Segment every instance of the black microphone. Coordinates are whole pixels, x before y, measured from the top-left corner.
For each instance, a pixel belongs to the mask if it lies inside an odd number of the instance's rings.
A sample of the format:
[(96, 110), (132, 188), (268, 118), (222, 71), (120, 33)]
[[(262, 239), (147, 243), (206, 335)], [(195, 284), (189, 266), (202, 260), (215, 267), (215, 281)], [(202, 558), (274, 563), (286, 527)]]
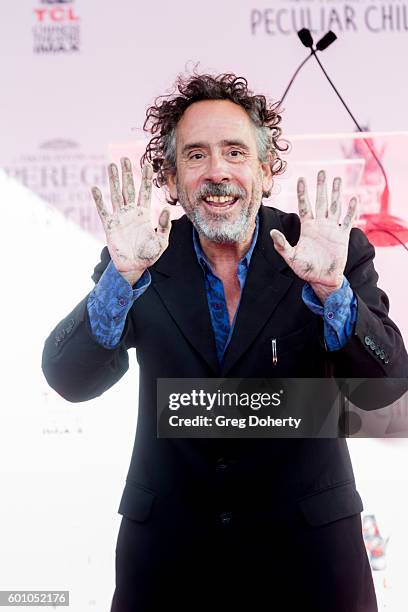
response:
[[(310, 55), (305, 58), (297, 68), (283, 94), (280, 100), (280, 104), (282, 104), (294, 82), (298, 74), (303, 67), (306, 63), (315, 53), (313, 46), (313, 39), (309, 29), (303, 28), (297, 33), (303, 45), (311, 50)], [(336, 36), (333, 31), (329, 31), (323, 38), (318, 41), (317, 46), (318, 50), (322, 51), (326, 49), (330, 44), (336, 40)]]
[(316, 49), (319, 51), (323, 51), (333, 43), (337, 38), (337, 37), (334, 32), (330, 30), (320, 39), (316, 45)]
[(313, 47), (313, 39), (310, 30), (306, 29), (307, 28), (303, 28), (297, 32), (298, 36), (305, 47), (312, 49)]

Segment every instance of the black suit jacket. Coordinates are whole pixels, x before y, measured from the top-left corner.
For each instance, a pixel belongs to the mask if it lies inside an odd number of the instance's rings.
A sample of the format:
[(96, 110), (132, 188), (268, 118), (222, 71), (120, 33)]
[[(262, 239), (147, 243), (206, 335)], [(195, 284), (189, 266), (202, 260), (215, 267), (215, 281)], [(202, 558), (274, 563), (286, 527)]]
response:
[[(206, 521), (217, 520), (227, 510), (243, 517), (258, 513), (287, 523), (300, 513), (310, 525), (323, 525), (360, 512), (362, 505), (355, 483), (345, 439), (248, 439), (242, 440), (156, 439), (156, 378), (257, 377), (408, 377), (408, 360), (400, 332), (388, 316), (388, 298), (377, 286), (378, 276), (373, 265), (374, 249), (360, 230), (352, 229), (345, 273), (357, 297), (358, 315), (354, 333), (344, 348), (335, 352), (327, 352), (324, 348), (322, 319), (305, 306), (301, 298), (303, 281), (297, 278), (275, 250), (269, 232), (273, 227), (283, 231), (291, 244), (296, 244), (300, 230), (299, 216), (261, 206), (259, 237), (253, 253), (233, 335), (222, 366), (218, 364), (202, 273), (193, 249), (191, 224), (185, 216), (173, 223), (169, 247), (151, 269), (152, 285), (131, 307), (119, 347), (113, 350), (104, 349), (92, 337), (86, 308), (87, 296), (52, 331), (45, 343), (42, 365), (48, 384), (70, 402), (81, 402), (100, 395), (118, 381), (128, 369), (128, 349), (135, 347), (140, 370), (139, 411), (135, 443), (119, 512), (130, 519), (150, 526), (155, 517), (165, 526), (168, 516), (178, 517), (177, 524), (184, 525), (197, 513)], [(109, 253), (105, 246), (92, 278), (96, 283), (109, 261)], [(271, 338), (278, 338), (280, 350), (278, 363), (273, 366), (270, 345)], [(168, 530), (174, 529), (174, 522), (168, 524)]]

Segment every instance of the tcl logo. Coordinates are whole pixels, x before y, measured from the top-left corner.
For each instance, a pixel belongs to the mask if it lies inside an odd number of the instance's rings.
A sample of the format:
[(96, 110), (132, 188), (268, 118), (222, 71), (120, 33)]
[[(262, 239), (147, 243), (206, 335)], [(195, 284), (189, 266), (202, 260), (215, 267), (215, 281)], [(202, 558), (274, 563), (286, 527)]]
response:
[(78, 21), (79, 17), (74, 14), (74, 7), (65, 7), (57, 6), (52, 8), (42, 8), (34, 9), (34, 13), (36, 18), (36, 21), (40, 23), (45, 22), (71, 22)]

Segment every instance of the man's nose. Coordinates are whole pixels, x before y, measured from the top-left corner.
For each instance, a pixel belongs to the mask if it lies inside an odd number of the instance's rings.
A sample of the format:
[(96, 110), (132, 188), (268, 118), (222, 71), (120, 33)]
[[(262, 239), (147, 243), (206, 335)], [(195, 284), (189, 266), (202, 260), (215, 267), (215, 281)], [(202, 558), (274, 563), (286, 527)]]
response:
[(205, 174), (205, 179), (214, 183), (219, 183), (229, 181), (231, 178), (231, 174), (230, 170), (229, 165), (223, 156), (218, 154), (214, 154), (208, 157), (208, 163)]

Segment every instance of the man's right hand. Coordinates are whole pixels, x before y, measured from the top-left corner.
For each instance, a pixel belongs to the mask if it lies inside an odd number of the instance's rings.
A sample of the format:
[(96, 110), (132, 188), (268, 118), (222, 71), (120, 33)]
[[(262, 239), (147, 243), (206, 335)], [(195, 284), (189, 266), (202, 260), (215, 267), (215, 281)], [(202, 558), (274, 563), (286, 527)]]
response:
[(142, 180), (136, 205), (135, 200), (135, 190), (131, 164), (129, 158), (121, 158), (122, 178), (122, 191), (120, 187), (120, 180), (117, 166), (113, 163), (109, 165), (108, 169), (112, 206), (112, 213), (109, 213), (103, 201), (100, 189), (96, 186), (92, 188), (92, 194), (106, 234), (107, 246), (113, 262), (119, 273), (132, 285), (140, 278), (145, 270), (157, 261), (168, 245), (171, 227), (170, 210), (166, 207), (160, 214), (157, 231), (153, 228), (150, 217), (153, 170), (150, 164), (144, 165), (142, 173)]

